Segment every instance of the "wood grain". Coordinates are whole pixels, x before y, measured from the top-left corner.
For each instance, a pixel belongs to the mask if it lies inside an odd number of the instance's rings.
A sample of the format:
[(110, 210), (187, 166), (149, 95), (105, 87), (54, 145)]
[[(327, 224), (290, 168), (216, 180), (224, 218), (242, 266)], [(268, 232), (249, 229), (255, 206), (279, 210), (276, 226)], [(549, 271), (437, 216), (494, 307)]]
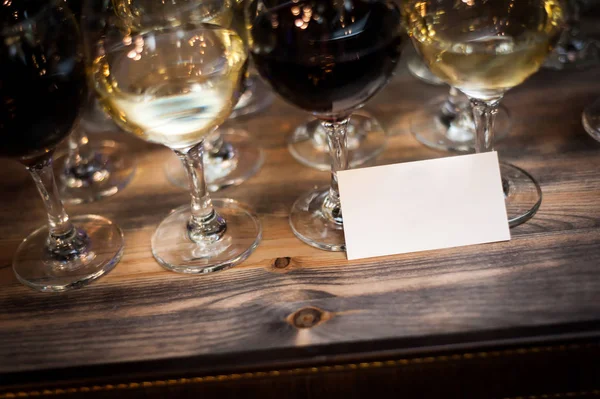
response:
[[(133, 181), (122, 193), (98, 203), (68, 207), (70, 214), (97, 213), (116, 221), (124, 230), (126, 239), (125, 256), (113, 272), (87, 288), (62, 294), (41, 294), (18, 284), (9, 264), (19, 242), (44, 220), (43, 209), (32, 182), (16, 163), (1, 160), (0, 216), (0, 384), (8, 385), (38, 378), (66, 378), (64, 373), (39, 374), (68, 367), (71, 372), (110, 373), (96, 367), (109, 364), (126, 371), (128, 362), (147, 372), (176, 372), (185, 362), (187, 369), (219, 370), (257, 364), (318, 362), (346, 355), (382, 351), (418, 352), (437, 347), (476, 346), (484, 342), (528, 342), (579, 336), (597, 337), (600, 326), (600, 145), (585, 134), (579, 120), (583, 107), (600, 94), (600, 68), (580, 72), (543, 71), (506, 95), (505, 104), (510, 110), (514, 125), (509, 137), (496, 146), (502, 158), (528, 170), (541, 183), (544, 195), (542, 206), (533, 220), (512, 230), (513, 240), (508, 242), (348, 262), (342, 253), (323, 252), (299, 242), (288, 227), (288, 211), (299, 194), (316, 185), (327, 185), (328, 173), (314, 171), (296, 163), (286, 150), (286, 140), (294, 126), (304, 121), (307, 115), (278, 100), (262, 115), (235, 121), (249, 131), (266, 152), (266, 162), (260, 173), (239, 187), (230, 188), (216, 195), (237, 199), (255, 207), (263, 225), (264, 238), (256, 252), (239, 267), (209, 276), (185, 276), (165, 271), (151, 258), (150, 236), (168, 211), (188, 201), (188, 193), (167, 183), (162, 167), (170, 152), (122, 134), (107, 135), (127, 142), (139, 166)], [(387, 164), (447, 156), (420, 145), (408, 132), (409, 114), (434, 96), (447, 91), (415, 81), (401, 68), (391, 84), (367, 106), (391, 135), (388, 148), (376, 163)], [(371, 209), (374, 218), (386, 216), (380, 210)]]

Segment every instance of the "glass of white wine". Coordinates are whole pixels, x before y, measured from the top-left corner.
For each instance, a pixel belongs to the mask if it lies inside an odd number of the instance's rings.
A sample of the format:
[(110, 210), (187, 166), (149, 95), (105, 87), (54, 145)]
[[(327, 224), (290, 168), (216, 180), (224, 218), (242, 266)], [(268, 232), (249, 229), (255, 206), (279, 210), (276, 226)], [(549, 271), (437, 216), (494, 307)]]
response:
[(247, 48), (239, 35), (232, 30), (209, 24), (188, 23), (175, 26), (145, 30), (136, 34), (113, 23), (107, 23), (108, 32), (99, 45), (99, 51), (92, 72), (96, 90), (104, 108), (123, 129), (147, 141), (164, 145), (172, 149), (181, 160), (188, 175), (191, 194), (191, 204), (174, 210), (162, 221), (152, 238), (152, 252), (157, 261), (168, 270), (184, 273), (207, 273), (231, 267), (246, 259), (257, 246), (261, 237), (261, 227), (259, 221), (247, 207), (231, 199), (210, 200), (205, 180), (203, 160), (204, 139), (229, 117), (242, 91), (247, 67)]
[[(170, 26), (177, 26), (188, 23), (207, 23), (235, 30), (245, 43), (246, 37), (244, 22), (244, 7), (243, 0), (111, 0), (116, 14), (122, 23), (134, 32), (139, 33), (149, 29)], [(264, 163), (264, 152), (251, 137), (249, 132), (237, 126), (220, 127), (205, 139), (205, 152), (204, 159), (206, 180), (209, 191), (213, 192), (227, 187), (241, 184), (257, 173)], [(255, 75), (249, 72), (249, 68), (242, 93), (229, 119), (251, 114), (262, 110), (270, 105), (275, 95)], [(179, 187), (187, 187), (188, 178), (177, 157), (172, 157), (164, 164), (165, 172), (169, 181)]]
[[(403, 9), (408, 31), (417, 49), (433, 73), (452, 86), (463, 92), (470, 100), (476, 127), (476, 152), (494, 151), (494, 122), (501, 101), (506, 91), (522, 83), (539, 69), (557, 41), (563, 26), (563, 5), (561, 0), (409, 0), (404, 3)], [(512, 227), (522, 223), (534, 215), (540, 206), (542, 197), (541, 188), (527, 172), (510, 164), (501, 163), (501, 171), (509, 222)]]

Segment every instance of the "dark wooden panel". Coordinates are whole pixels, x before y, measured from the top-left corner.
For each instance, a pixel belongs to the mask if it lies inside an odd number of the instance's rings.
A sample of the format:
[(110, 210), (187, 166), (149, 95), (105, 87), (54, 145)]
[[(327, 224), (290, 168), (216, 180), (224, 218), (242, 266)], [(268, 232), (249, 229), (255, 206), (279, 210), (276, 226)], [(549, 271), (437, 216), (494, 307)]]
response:
[(600, 396), (600, 368), (597, 361), (600, 351), (600, 341), (578, 341), (577, 343), (524, 347), (489, 348), (483, 350), (463, 352), (446, 352), (397, 358), (391, 357), (352, 363), (335, 363), (306, 367), (267, 369), (248, 372), (199, 375), (187, 375), (172, 378), (152, 379), (134, 379), (121, 376), (107, 382), (81, 381), (54, 385), (14, 387), (11, 391), (0, 392), (0, 398), (19, 397), (34, 397), (40, 394), (73, 398), (151, 398), (174, 397), (231, 398), (325, 398), (329, 397), (360, 398), (376, 396), (386, 397), (393, 393), (394, 397), (429, 398), (557, 398), (584, 398)]

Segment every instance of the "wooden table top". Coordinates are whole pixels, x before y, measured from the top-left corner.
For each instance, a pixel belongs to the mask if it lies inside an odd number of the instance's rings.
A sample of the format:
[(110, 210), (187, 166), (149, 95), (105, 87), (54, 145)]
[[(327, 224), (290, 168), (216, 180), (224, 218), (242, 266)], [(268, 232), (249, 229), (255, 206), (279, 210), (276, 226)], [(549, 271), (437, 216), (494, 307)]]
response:
[[(543, 204), (534, 219), (512, 230), (512, 241), (348, 262), (343, 253), (330, 253), (307, 246), (295, 238), (288, 224), (288, 212), (296, 197), (315, 185), (327, 185), (329, 174), (310, 169), (293, 160), (285, 145), (292, 128), (306, 119), (306, 114), (278, 100), (264, 113), (237, 121), (267, 152), (263, 170), (244, 184), (220, 192), (214, 197), (230, 197), (254, 206), (261, 219), (264, 237), (255, 253), (239, 267), (209, 275), (193, 276), (164, 271), (151, 257), (150, 238), (160, 220), (172, 209), (189, 201), (187, 192), (168, 183), (162, 167), (170, 151), (120, 133), (110, 136), (127, 142), (137, 161), (137, 173), (128, 187), (114, 197), (92, 204), (67, 207), (70, 214), (96, 213), (112, 219), (124, 229), (126, 244), (123, 259), (110, 274), (81, 290), (59, 294), (37, 293), (19, 284), (11, 271), (11, 258), (21, 240), (45, 220), (42, 204), (26, 172), (15, 162), (0, 160), (0, 315), (0, 385), (60, 377), (63, 367), (82, 375), (139, 372), (175, 375), (183, 369), (202, 373), (258, 367), (272, 369), (344, 359), (374, 358), (383, 353), (419, 353), (440, 348), (476, 348), (490, 342), (540, 342), (558, 338), (600, 335), (600, 144), (591, 139), (580, 126), (582, 108), (600, 95), (600, 68), (570, 72), (543, 71), (507, 94), (504, 103), (509, 109), (514, 123), (510, 136), (496, 146), (501, 158), (528, 170), (543, 186)], [(416, 81), (401, 68), (389, 86), (366, 106), (390, 133), (389, 147), (377, 161), (378, 165), (448, 156), (424, 147), (408, 132), (408, 117), (428, 100), (448, 90)], [(380, 210), (371, 209), (375, 218)]]

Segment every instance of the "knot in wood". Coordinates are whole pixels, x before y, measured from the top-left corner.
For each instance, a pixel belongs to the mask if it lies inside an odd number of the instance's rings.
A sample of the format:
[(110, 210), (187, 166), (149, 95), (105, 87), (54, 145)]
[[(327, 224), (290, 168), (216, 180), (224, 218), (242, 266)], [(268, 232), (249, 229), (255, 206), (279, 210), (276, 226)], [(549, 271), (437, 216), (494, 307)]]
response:
[(309, 307), (301, 309), (294, 313), (292, 320), (294, 326), (298, 328), (310, 328), (314, 326), (320, 322), (322, 318), (323, 314), (322, 310), (315, 308), (311, 308)]
[(273, 266), (278, 269), (282, 269), (287, 267), (288, 266), (289, 266), (291, 259), (290, 257), (277, 257), (273, 263)]

